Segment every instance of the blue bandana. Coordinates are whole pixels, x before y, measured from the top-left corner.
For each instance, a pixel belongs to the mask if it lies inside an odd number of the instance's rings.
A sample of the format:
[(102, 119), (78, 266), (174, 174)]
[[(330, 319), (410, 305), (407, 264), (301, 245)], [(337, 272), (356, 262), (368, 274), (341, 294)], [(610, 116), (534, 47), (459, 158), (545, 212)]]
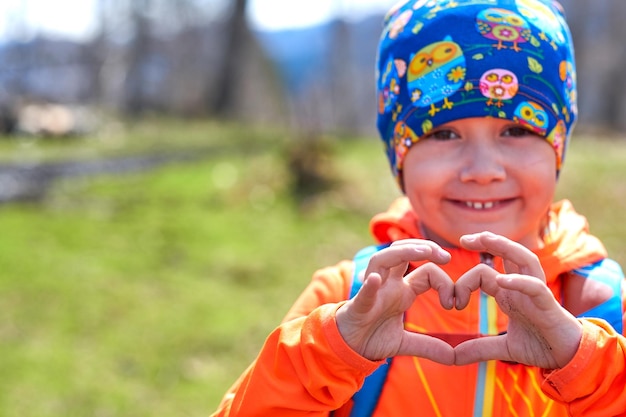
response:
[(455, 120), (473, 117), (491, 117), (512, 120), (545, 137), (555, 150), (558, 174), (577, 115), (574, 53), (570, 33), (559, 4), (549, 0), (409, 0), (393, 8), (387, 15), (378, 51), (377, 68), (378, 129), (384, 142), (393, 174), (402, 188), (402, 166), (405, 155), (413, 144), (436, 127)]

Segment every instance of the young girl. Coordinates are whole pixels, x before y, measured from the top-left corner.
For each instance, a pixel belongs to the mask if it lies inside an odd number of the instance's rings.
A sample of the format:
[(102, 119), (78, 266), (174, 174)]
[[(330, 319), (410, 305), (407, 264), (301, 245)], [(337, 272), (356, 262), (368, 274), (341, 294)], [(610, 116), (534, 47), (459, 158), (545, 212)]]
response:
[(589, 234), (586, 221), (567, 201), (553, 202), (557, 179), (576, 117), (576, 92), (574, 60), (570, 34), (557, 2), (536, 0), (409, 0), (389, 13), (378, 52), (378, 126), (393, 172), (404, 195), (371, 221), (371, 232), (381, 246), (366, 249), (366, 255), (318, 271), (279, 327), (270, 335), (256, 360), (227, 393), (214, 416), (567, 416), (626, 416), (626, 340), (621, 334), (624, 317), (621, 268), (609, 259), (601, 242)]

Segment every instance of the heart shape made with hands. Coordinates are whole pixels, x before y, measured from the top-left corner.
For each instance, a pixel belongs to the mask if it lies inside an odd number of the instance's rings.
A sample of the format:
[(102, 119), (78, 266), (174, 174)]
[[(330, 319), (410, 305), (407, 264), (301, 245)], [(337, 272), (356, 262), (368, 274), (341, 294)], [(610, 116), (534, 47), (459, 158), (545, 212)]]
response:
[[(340, 332), (348, 344), (361, 355), (371, 359), (378, 359), (398, 355), (409, 355), (427, 358), (440, 363), (461, 365), (488, 360), (503, 360), (554, 369), (565, 365), (575, 355), (582, 333), (582, 325), (558, 303), (545, 283), (544, 272), (536, 256), (523, 246), (500, 236), (486, 232), (462, 237), (460, 245), (470, 250), (490, 253), (504, 260), (505, 273), (500, 273), (486, 264), (477, 264), (461, 276), (455, 283), (437, 264), (444, 264), (450, 261), (450, 254), (431, 241), (411, 240), (397, 242), (373, 256), (365, 273), (366, 278), (360, 292), (337, 311), (337, 323)], [(403, 328), (403, 314), (420, 295), (432, 289), (438, 292), (441, 305), (446, 309), (466, 309), (473, 291), (481, 290), (494, 298), (499, 307), (509, 318), (507, 332), (501, 335), (487, 336), (464, 341), (455, 346), (433, 336), (408, 331)], [(408, 264), (413, 261), (428, 261), (406, 275)]]
[[(467, 340), (453, 347), (456, 365), (460, 365), (489, 360), (500, 360), (519, 363), (549, 369), (555, 369), (566, 365), (576, 353), (582, 336), (582, 324), (558, 302), (545, 282), (543, 271), (537, 259), (537, 264), (532, 268), (509, 263), (507, 272), (512, 269), (516, 272), (503, 274), (484, 264), (476, 265), (460, 277), (455, 284), (455, 294), (456, 308), (460, 310), (466, 307), (472, 292), (480, 290), (494, 298), (501, 311), (508, 316), (509, 321), (506, 333)], [(533, 273), (527, 275), (519, 272)]]

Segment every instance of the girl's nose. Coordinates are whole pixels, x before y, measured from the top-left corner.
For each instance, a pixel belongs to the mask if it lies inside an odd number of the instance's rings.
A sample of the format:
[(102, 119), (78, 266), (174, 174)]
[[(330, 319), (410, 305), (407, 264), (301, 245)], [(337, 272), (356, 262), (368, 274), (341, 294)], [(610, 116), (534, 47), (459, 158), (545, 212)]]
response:
[(463, 164), (460, 174), (461, 181), (466, 182), (474, 182), (484, 184), (496, 181), (503, 181), (506, 177), (506, 163), (501, 153), (497, 148), (481, 142), (482, 143), (473, 143), (464, 149)]

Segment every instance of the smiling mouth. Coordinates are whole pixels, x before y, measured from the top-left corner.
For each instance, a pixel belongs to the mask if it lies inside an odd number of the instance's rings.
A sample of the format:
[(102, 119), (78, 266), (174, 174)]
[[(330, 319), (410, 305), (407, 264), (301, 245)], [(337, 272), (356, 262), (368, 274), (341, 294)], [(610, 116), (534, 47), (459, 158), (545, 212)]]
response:
[(457, 200), (456, 203), (465, 207), (475, 210), (490, 210), (498, 207), (502, 205), (513, 201), (513, 199), (506, 199), (502, 200), (480, 201), (465, 201)]

